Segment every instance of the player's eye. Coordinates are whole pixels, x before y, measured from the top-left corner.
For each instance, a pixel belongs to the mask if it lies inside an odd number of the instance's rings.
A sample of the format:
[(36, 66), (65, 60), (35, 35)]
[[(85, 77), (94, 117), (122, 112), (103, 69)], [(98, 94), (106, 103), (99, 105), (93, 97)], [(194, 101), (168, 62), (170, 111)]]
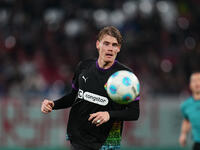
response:
[(109, 45), (109, 42), (104, 42), (103, 44), (107, 46)]
[(112, 45), (113, 47), (117, 47), (119, 45), (117, 43), (113, 43)]

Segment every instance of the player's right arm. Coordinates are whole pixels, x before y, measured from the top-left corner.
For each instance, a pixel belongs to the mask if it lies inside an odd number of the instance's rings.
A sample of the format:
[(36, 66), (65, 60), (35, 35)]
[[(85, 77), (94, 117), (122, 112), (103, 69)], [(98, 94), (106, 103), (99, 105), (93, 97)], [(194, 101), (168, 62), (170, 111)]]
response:
[(59, 99), (54, 101), (46, 99), (44, 99), (44, 101), (42, 103), (41, 108), (41, 112), (46, 113), (44, 114), (51, 112), (52, 110), (61, 109), (67, 108), (72, 106), (72, 104), (73, 104), (77, 94), (77, 90), (73, 89), (72, 89), (70, 93), (66, 94), (66, 95)]
[(76, 98), (77, 94), (78, 91), (76, 89), (72, 88), (71, 92), (61, 98), (52, 102), (54, 102), (53, 110), (54, 108), (54, 110), (67, 108), (72, 106)]
[(187, 135), (189, 133), (191, 126), (189, 120), (185, 119), (182, 121), (181, 129), (180, 138), (179, 136), (179, 141), (180, 145), (184, 147), (186, 145)]

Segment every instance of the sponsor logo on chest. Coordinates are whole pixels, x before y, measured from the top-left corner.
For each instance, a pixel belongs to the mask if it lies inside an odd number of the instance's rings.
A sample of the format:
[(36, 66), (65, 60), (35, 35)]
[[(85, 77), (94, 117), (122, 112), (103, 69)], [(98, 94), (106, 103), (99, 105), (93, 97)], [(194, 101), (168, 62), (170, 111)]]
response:
[(83, 90), (79, 89), (78, 94), (78, 98), (83, 99), (89, 102), (97, 104), (104, 106), (106, 106), (108, 103), (108, 98), (103, 96), (98, 95), (90, 92), (84, 92)]

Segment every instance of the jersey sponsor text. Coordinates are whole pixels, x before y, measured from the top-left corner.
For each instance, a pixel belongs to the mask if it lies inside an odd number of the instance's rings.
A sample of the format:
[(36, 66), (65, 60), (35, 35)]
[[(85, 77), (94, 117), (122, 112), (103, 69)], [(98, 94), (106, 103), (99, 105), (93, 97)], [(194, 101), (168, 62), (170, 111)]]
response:
[(83, 90), (79, 89), (78, 96), (78, 98), (83, 99), (90, 102), (104, 106), (108, 104), (108, 98), (103, 96), (98, 95), (90, 92), (83, 92)]

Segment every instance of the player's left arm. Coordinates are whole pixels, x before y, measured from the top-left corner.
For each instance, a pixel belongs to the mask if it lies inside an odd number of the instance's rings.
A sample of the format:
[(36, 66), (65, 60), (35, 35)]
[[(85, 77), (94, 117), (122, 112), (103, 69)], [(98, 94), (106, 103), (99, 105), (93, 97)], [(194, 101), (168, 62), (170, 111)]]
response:
[(128, 121), (138, 120), (140, 112), (139, 105), (139, 101), (137, 100), (138, 101), (134, 101), (127, 105), (127, 107), (125, 109), (121, 110), (110, 111), (98, 112), (91, 114), (90, 115), (89, 119), (87, 120), (92, 121), (93, 124), (97, 124), (95, 125), (98, 126), (110, 120), (111, 119), (115, 120)]
[(138, 120), (140, 112), (139, 104), (139, 100), (135, 101), (134, 101), (128, 104), (125, 108), (125, 109), (114, 111), (108, 111), (109, 115), (110, 115), (110, 119), (122, 121), (131, 121)]

